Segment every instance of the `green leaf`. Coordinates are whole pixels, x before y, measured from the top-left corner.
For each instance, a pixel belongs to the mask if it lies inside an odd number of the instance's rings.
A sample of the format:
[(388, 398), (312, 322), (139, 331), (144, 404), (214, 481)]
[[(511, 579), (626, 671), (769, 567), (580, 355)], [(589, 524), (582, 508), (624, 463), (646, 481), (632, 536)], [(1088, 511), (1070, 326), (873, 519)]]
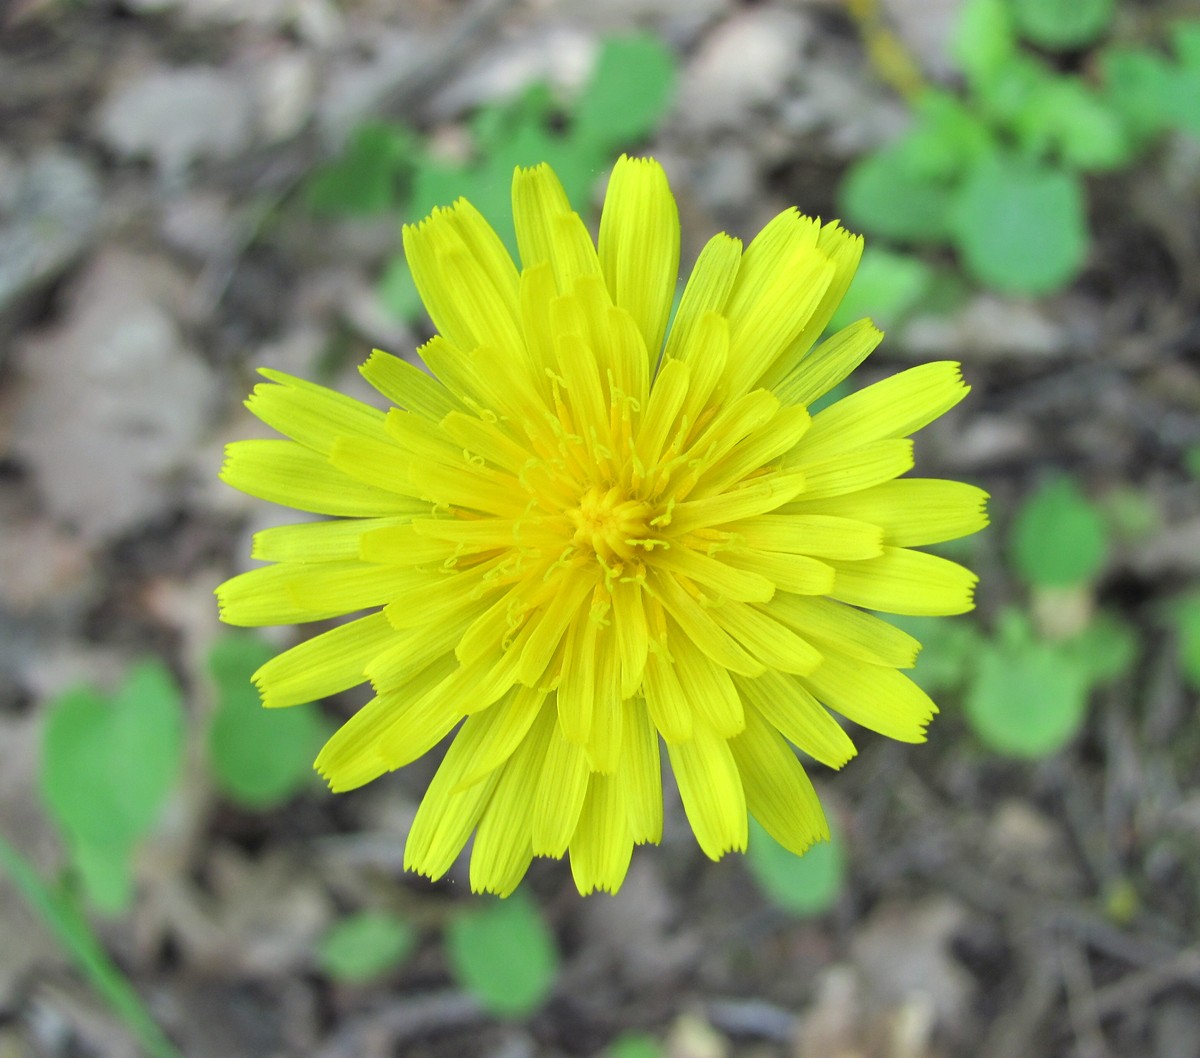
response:
[(1200, 692), (1200, 594), (1194, 594), (1180, 599), (1172, 608), (1178, 639), (1178, 653), (1181, 670), (1185, 681), (1193, 690)]
[(1186, 450), (1184, 454), (1184, 465), (1190, 475), (1200, 480), (1200, 445), (1193, 445)]
[(97, 850), (128, 854), (137, 840), (151, 829), (178, 774), (182, 749), (183, 721), (180, 695), (167, 669), (155, 660), (136, 665), (111, 701), (85, 686), (67, 692), (51, 704), (42, 741), (41, 793), (48, 808), (66, 836), (76, 856), (81, 846), (90, 846), (91, 861), (84, 882), (100, 882), (101, 888), (92, 894), (98, 903), (110, 910), (120, 910), (116, 900), (121, 890), (110, 863), (107, 872), (96, 864)]
[(935, 181), (950, 182), (959, 179), (974, 163), (977, 158), (994, 148), (994, 135), (987, 125), (955, 95), (942, 90), (926, 89), (915, 103), (916, 122), (899, 144), (909, 173)]
[(1016, 515), (1010, 539), (1012, 557), (1017, 573), (1033, 585), (1049, 587), (1076, 585), (1094, 580), (1103, 568), (1108, 547), (1107, 530), (1101, 514), (1085, 497), (1074, 480), (1065, 476), (1058, 476), (1046, 482), (1023, 502)]
[(605, 1050), (606, 1058), (663, 1058), (664, 1052), (662, 1046), (653, 1037), (640, 1033), (626, 1033), (611, 1042)]
[(409, 322), (419, 319), (424, 307), (404, 255), (400, 252), (390, 260), (377, 287), (377, 293), (383, 306), (397, 318)]
[(308, 207), (318, 214), (344, 214), (365, 216), (384, 212), (397, 206), (400, 190), (398, 182), (408, 171), (416, 151), (416, 139), (408, 129), (385, 123), (369, 123), (361, 126), (353, 133), (341, 157), (320, 169), (310, 178), (306, 190)]
[(648, 135), (667, 111), (673, 95), (676, 77), (675, 55), (659, 39), (647, 33), (633, 36), (609, 38), (604, 41), (591, 79), (576, 103), (572, 131), (577, 140), (603, 157)]
[(1178, 128), (1200, 137), (1200, 20), (1187, 20), (1176, 23), (1172, 32), (1172, 44), (1178, 63), (1173, 75), (1169, 101), (1169, 108), (1172, 121)]
[(849, 224), (871, 234), (909, 243), (935, 243), (945, 241), (949, 234), (948, 213), (951, 200), (948, 186), (912, 170), (912, 151), (903, 140), (876, 153), (868, 155), (854, 163), (847, 172), (839, 190), (840, 209)]
[(982, 113), (989, 122), (1003, 130), (1012, 130), (1036, 98), (1058, 75), (1045, 63), (1031, 55), (1018, 52), (988, 77), (975, 86), (975, 96)]
[(247, 807), (258, 809), (275, 806), (287, 800), (312, 780), (312, 762), (328, 732), (317, 710), (311, 703), (278, 710), (264, 710), (251, 680), (252, 673), (275, 654), (273, 647), (250, 635), (230, 634), (217, 641), (208, 661), (217, 686), (218, 703), (209, 733), (208, 748), (213, 775), (219, 789), (231, 799)]
[(1085, 674), (1089, 687), (1107, 685), (1127, 674), (1137, 659), (1140, 646), (1136, 629), (1112, 614), (1100, 613), (1079, 633), (1061, 644), (1061, 649), (1074, 660)]
[(372, 980), (398, 967), (415, 949), (417, 935), (412, 926), (403, 918), (384, 912), (361, 912), (339, 922), (321, 939), (317, 952), (318, 963), (325, 973), (338, 980), (357, 983)]
[(954, 240), (971, 275), (984, 284), (1007, 294), (1046, 294), (1068, 283), (1078, 274), (1086, 257), (1088, 242), (1082, 186), (1074, 175), (1032, 163), (1012, 155), (998, 153), (981, 161), (959, 190), (951, 212)]
[(1115, 487), (1105, 494), (1101, 501), (1101, 509), (1114, 536), (1129, 542), (1142, 542), (1154, 536), (1161, 530), (1163, 523), (1163, 513), (1157, 499), (1145, 490), (1132, 485)]
[(1175, 118), (1175, 72), (1159, 54), (1139, 48), (1113, 47), (1104, 50), (1099, 56), (1103, 97), (1109, 108), (1121, 118), (1128, 135), (1143, 142), (1165, 129)]
[(845, 854), (839, 834), (831, 825), (831, 841), (815, 844), (802, 856), (797, 856), (780, 845), (751, 817), (747, 859), (749, 868), (760, 887), (776, 906), (800, 917), (819, 915), (831, 909), (836, 903), (842, 889), (845, 872)]
[(918, 617), (890, 615), (888, 621), (918, 639), (923, 644), (916, 663), (909, 675), (921, 688), (930, 693), (956, 689), (964, 684), (984, 643), (983, 638), (974, 622), (967, 618)]
[(880, 327), (886, 330), (904, 319), (921, 300), (932, 283), (932, 270), (917, 258), (874, 247), (866, 247), (859, 267), (846, 294), (829, 324), (830, 330), (837, 330), (865, 316), (869, 316)]
[(1010, 0), (1018, 31), (1026, 38), (1037, 45), (1050, 49), (1066, 50), (1079, 48), (1091, 43), (1105, 31), (1111, 23), (1115, 9), (1115, 0)]
[(518, 894), (501, 901), (488, 900), (479, 906), (456, 915), (449, 923), (446, 937), (451, 968), (459, 982), (493, 1013), (505, 1017), (522, 1017), (532, 1012), (545, 1000), (553, 986), (558, 968), (558, 956), (554, 941), (539, 912), (527, 899)]
[(951, 53), (970, 84), (978, 84), (992, 78), (1011, 61), (1016, 49), (1016, 40), (1011, 12), (1004, 0), (966, 0), (961, 8), (951, 45)]
[(13, 881), (18, 891), (74, 961), (90, 984), (139, 1040), (146, 1052), (154, 1058), (182, 1058), (153, 1019), (130, 983), (113, 963), (71, 900), (65, 895), (47, 886), (34, 868), (12, 845), (0, 836), (0, 865)]
[(1057, 155), (1066, 166), (1083, 170), (1111, 169), (1126, 164), (1132, 157), (1133, 145), (1125, 130), (1120, 113), (1112, 109), (1078, 78), (1056, 77), (1042, 83), (1035, 88), (1025, 108), (1015, 121), (1015, 132), (1027, 156)]
[(91, 901), (99, 911), (112, 915), (119, 914), (131, 905), (133, 893), (133, 882), (131, 864), (132, 844), (99, 844), (86, 840), (77, 840), (72, 845), (72, 859)]
[(1009, 632), (982, 651), (964, 699), (966, 717), (979, 738), (998, 753), (1025, 759), (1042, 758), (1059, 750), (1077, 733), (1083, 722), (1087, 701), (1088, 672), (1072, 654), (1046, 643), (1036, 642), (1026, 620), (1008, 621)]

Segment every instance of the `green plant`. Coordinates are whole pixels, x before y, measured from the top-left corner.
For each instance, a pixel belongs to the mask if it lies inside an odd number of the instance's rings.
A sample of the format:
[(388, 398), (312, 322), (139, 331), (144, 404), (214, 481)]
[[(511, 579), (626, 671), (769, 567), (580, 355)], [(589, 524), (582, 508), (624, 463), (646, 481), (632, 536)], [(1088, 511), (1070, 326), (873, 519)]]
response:
[(370, 981), (396, 968), (408, 958), (417, 943), (417, 933), (406, 920), (389, 912), (359, 912), (340, 921), (325, 934), (317, 948), (317, 962), (323, 971), (337, 980), (353, 983)]
[(94, 989), (118, 1016), (152, 1058), (181, 1058), (180, 1053), (166, 1037), (145, 1007), (136, 991), (109, 958), (68, 891), (53, 889), (45, 883), (31, 864), (4, 839), (0, 837), (0, 865), (13, 881), (18, 891), (71, 957)]
[(822, 914), (833, 907), (841, 893), (846, 868), (844, 848), (839, 834), (831, 824), (831, 839), (813, 846), (800, 857), (778, 844), (757, 822), (751, 819), (747, 856), (747, 864), (758, 885), (773, 903), (792, 914), (803, 917)]
[(1011, 555), (1016, 572), (1033, 587), (1066, 587), (1092, 581), (1103, 567), (1108, 549), (1107, 526), (1099, 511), (1089, 502), (1073, 479), (1060, 475), (1042, 484), (1017, 510), (1010, 539)]
[(107, 913), (127, 909), (132, 896), (131, 857), (137, 842), (152, 828), (177, 777), (182, 752), (183, 718), (180, 694), (168, 671), (156, 660), (135, 665), (118, 691), (110, 698), (87, 686), (75, 687), (49, 704), (42, 744), (40, 783), (42, 799), (64, 836), (72, 862), (92, 902)]
[(1105, 35), (1114, 14), (1114, 0), (967, 0), (959, 19), (954, 52), (965, 82), (963, 93), (927, 88), (915, 102), (912, 128), (884, 148), (859, 160), (847, 173), (840, 192), (845, 219), (872, 234), (909, 246), (949, 245), (955, 248), (968, 274), (983, 285), (1008, 294), (1037, 295), (1053, 292), (1073, 280), (1084, 264), (1088, 247), (1085, 175), (1130, 165), (1167, 128), (1200, 134), (1200, 22), (1180, 22), (1171, 33), (1172, 58), (1149, 49), (1100, 44), (1096, 56), (1097, 79), (1061, 72), (1022, 44), (1023, 40), (1048, 50), (1071, 50), (1093, 45)]
[[(382, 121), (365, 124), (352, 136), (342, 156), (315, 173), (306, 187), (307, 204), (317, 213), (359, 216), (392, 213), (407, 221), (419, 220), (433, 209), (464, 196), (493, 222), (514, 256), (517, 249), (511, 225), (510, 184), (513, 167), (550, 162), (572, 202), (587, 203), (598, 179), (618, 152), (646, 137), (665, 113), (673, 95), (676, 72), (675, 56), (656, 38), (646, 34), (605, 39), (591, 77), (577, 97), (560, 103), (544, 84), (535, 84), (514, 99), (481, 108), (469, 122), (472, 152), (465, 160), (438, 157), (414, 132)], [(401, 318), (413, 319), (422, 308), (402, 253), (397, 253), (386, 267), (379, 288), (382, 302)]]
[(661, 1045), (653, 1037), (640, 1033), (625, 1033), (618, 1037), (609, 1044), (605, 1051), (606, 1058), (662, 1058), (664, 1051)]
[(214, 780), (221, 792), (246, 808), (263, 809), (281, 804), (313, 781), (312, 761), (329, 732), (313, 704), (293, 705), (282, 711), (265, 711), (251, 678), (255, 671), (275, 655), (275, 649), (254, 636), (234, 633), (222, 637), (212, 649), (208, 664), (217, 689), (217, 706), (208, 735), (208, 755)]
[(504, 1017), (522, 1017), (534, 1011), (549, 994), (558, 971), (558, 955), (553, 938), (536, 907), (520, 893), (503, 900), (486, 900), (477, 902), (451, 919), (447, 927), (446, 942), (452, 970), (459, 981), (487, 1010)]

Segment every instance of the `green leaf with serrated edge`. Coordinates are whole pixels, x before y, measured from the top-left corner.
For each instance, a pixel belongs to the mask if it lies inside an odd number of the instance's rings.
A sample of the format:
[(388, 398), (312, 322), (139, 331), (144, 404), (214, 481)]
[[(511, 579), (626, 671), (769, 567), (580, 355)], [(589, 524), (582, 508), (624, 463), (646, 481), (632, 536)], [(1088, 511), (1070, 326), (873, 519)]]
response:
[(642, 34), (634, 36), (610, 38), (603, 42), (592, 76), (575, 105), (571, 131), (575, 141), (599, 150), (602, 156), (633, 143), (649, 134), (666, 112), (672, 99), (676, 76), (676, 62), (673, 52), (654, 36)]
[(306, 186), (306, 198), (310, 209), (315, 213), (365, 216), (384, 212), (397, 206), (400, 193), (399, 180), (409, 171), (416, 148), (416, 140), (412, 133), (399, 126), (379, 122), (363, 124), (352, 135), (342, 156), (316, 171)]
[(404, 918), (384, 912), (361, 912), (342, 920), (323, 936), (317, 950), (317, 961), (323, 971), (334, 979), (349, 982), (362, 982), (374, 979), (394, 969), (407, 959), (415, 947), (417, 939), (416, 931)]
[(1109, 27), (1115, 11), (1116, 0), (1010, 0), (1016, 25), (1020, 34), (1033, 43), (1045, 48), (1063, 50), (1079, 48), (1092, 43)]
[(917, 258), (874, 247), (867, 247), (849, 288), (829, 324), (830, 329), (835, 331), (865, 316), (869, 316), (877, 326), (886, 330), (900, 322), (914, 309), (930, 286), (932, 279), (931, 269)]
[(1082, 186), (1074, 175), (999, 152), (980, 162), (956, 193), (951, 213), (954, 241), (968, 270), (980, 282), (1003, 293), (1035, 295), (1048, 293), (1070, 282), (1079, 272), (1086, 258), (1088, 239)]
[(981, 650), (964, 699), (966, 717), (978, 737), (996, 753), (1031, 760), (1050, 755), (1064, 746), (1080, 730), (1086, 710), (1088, 674), (1084, 666), (1063, 649), (1033, 640), (1033, 632), (1022, 616), (1011, 612), (999, 638)]
[(754, 878), (773, 904), (790, 913), (802, 917), (822, 914), (834, 906), (842, 890), (845, 872), (845, 855), (840, 836), (831, 821), (831, 841), (814, 844), (803, 856), (797, 856), (777, 843), (752, 817), (746, 862)]
[(1178, 654), (1181, 670), (1185, 681), (1194, 691), (1200, 691), (1200, 594), (1193, 594), (1177, 600), (1172, 606), (1170, 610), (1178, 638)]
[(989, 80), (1012, 61), (1016, 48), (1016, 39), (1010, 10), (1004, 0), (967, 0), (960, 9), (951, 44), (951, 54), (970, 84), (978, 84)]
[(1089, 502), (1073, 479), (1060, 475), (1045, 482), (1020, 505), (1013, 523), (1010, 539), (1010, 549), (1016, 572), (1032, 585), (1051, 587), (1081, 584), (1095, 579), (1103, 569), (1108, 546), (1106, 525), (1098, 510)]
[(902, 141), (861, 159), (852, 165), (845, 175), (839, 190), (840, 211), (849, 225), (875, 235), (907, 243), (935, 243), (945, 241), (949, 234), (948, 213), (951, 202), (949, 187), (911, 171), (906, 144)]
[(312, 762), (328, 732), (315, 707), (308, 703), (279, 710), (264, 710), (250, 678), (253, 672), (276, 653), (273, 647), (250, 635), (233, 634), (222, 637), (213, 648), (208, 664), (217, 684), (218, 702), (209, 732), (208, 745), (210, 764), (217, 787), (233, 800), (249, 808), (268, 808), (282, 803), (312, 782)]
[(534, 1011), (550, 995), (558, 970), (558, 954), (552, 937), (536, 907), (519, 893), (504, 900), (489, 900), (458, 914), (449, 922), (446, 937), (451, 969), (461, 985), (469, 991), (492, 1013), (505, 1017), (522, 1017)]

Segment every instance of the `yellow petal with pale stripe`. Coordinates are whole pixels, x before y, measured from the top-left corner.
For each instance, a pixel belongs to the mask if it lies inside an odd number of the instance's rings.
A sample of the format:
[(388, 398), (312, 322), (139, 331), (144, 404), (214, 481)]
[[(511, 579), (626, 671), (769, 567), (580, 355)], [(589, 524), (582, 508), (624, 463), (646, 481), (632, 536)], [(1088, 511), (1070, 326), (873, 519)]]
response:
[(628, 828), (625, 789), (615, 777), (595, 773), (591, 778), (586, 798), (577, 828), (570, 844), (570, 866), (578, 891), (584, 896), (596, 890), (616, 892), (625, 878), (631, 860), (633, 841)]
[[(906, 473), (913, 465), (913, 444), (911, 440), (879, 440), (846, 454), (811, 462), (801, 456), (796, 465), (804, 477), (803, 498), (816, 499), (844, 495), (882, 483)], [(806, 441), (802, 440), (798, 450), (803, 454)]]
[(712, 237), (702, 250), (685, 287), (675, 319), (668, 335), (665, 350), (665, 360), (689, 360), (699, 356), (699, 350), (693, 350), (694, 334), (701, 320), (709, 313), (722, 314), (737, 278), (742, 259), (742, 241), (725, 234), (719, 234)]
[(360, 368), (360, 372), (369, 384), (396, 405), (433, 422), (438, 422), (451, 412), (464, 409), (464, 405), (440, 382), (405, 360), (379, 350), (374, 350), (369, 358)]
[(539, 777), (532, 809), (532, 843), (536, 854), (557, 857), (563, 855), (575, 831), (586, 793), (590, 771), (585, 750), (580, 744), (569, 741), (564, 737), (561, 726), (555, 717), (553, 729), (548, 738), (544, 755), (538, 766)]
[(762, 608), (732, 601), (714, 609), (714, 619), (738, 640), (750, 654), (757, 658), (766, 666), (790, 673), (799, 674), (810, 672), (821, 663), (821, 654), (809, 643), (781, 624)]
[(681, 688), (697, 718), (719, 737), (729, 738), (741, 731), (744, 725), (743, 711), (740, 696), (727, 670), (712, 661), (683, 636), (672, 641), (672, 655)]
[(822, 514), (838, 515), (873, 523), (882, 529), (884, 543), (900, 547), (913, 547), (951, 540), (977, 532), (988, 525), (987, 504), (988, 494), (976, 486), (951, 480), (904, 478), (886, 482), (855, 493), (819, 500), (809, 500), (802, 496), (786, 506), (787, 513)]
[(360, 558), (361, 541), (364, 534), (382, 528), (394, 527), (407, 521), (409, 516), (398, 516), (391, 518), (356, 519), (341, 519), (272, 527), (255, 533), (252, 540), (251, 557), (261, 561), (288, 562), (322, 562)]
[(337, 469), (323, 456), (293, 441), (266, 439), (236, 441), (226, 446), (224, 464), (220, 473), (221, 480), (232, 487), (256, 497), (296, 509), (319, 514), (355, 517), (368, 517), (410, 513), (420, 509), (411, 499), (361, 483)]
[(848, 656), (872, 664), (908, 668), (915, 664), (920, 644), (915, 638), (888, 622), (871, 614), (833, 600), (782, 594), (768, 607), (774, 616), (822, 649), (826, 646)]
[(927, 694), (906, 676), (892, 668), (861, 664), (856, 660), (829, 652), (820, 668), (800, 680), (822, 703), (863, 727), (902, 742), (917, 743), (925, 741), (925, 728), (938, 710)]
[(700, 847), (709, 858), (717, 860), (729, 851), (745, 851), (748, 829), (745, 796), (737, 765), (725, 739), (698, 725), (690, 740), (666, 744), (686, 812)]
[(830, 839), (828, 825), (813, 786), (803, 767), (778, 731), (752, 707), (747, 709), (745, 730), (730, 742), (729, 746), (741, 776), (748, 811), (781, 846), (800, 856), (815, 842)]
[(463, 782), (464, 776), (472, 770), (475, 761), (487, 751), (499, 714), (489, 710), (468, 718), (454, 738), (434, 777), (425, 792), (409, 830), (404, 849), (404, 868), (436, 879), (445, 874), (464, 847), (491, 797), (499, 780), (499, 772), (493, 769), (481, 780), (468, 784)]
[(747, 705), (755, 708), (795, 746), (814, 759), (832, 768), (840, 768), (856, 754), (855, 746), (838, 722), (798, 679), (772, 670), (756, 678), (735, 677), (735, 681), (745, 698)]
[(619, 779), (626, 785), (626, 806), (630, 835), (635, 843), (658, 843), (662, 838), (663, 812), (661, 769), (658, 738), (644, 702), (640, 700), (628, 699), (622, 704), (623, 716), (622, 726), (623, 740)]
[(268, 708), (283, 707), (317, 700), (362, 683), (369, 660), (396, 641), (398, 636), (383, 613), (375, 613), (330, 630), (280, 653), (258, 668), (251, 678), (261, 693), (263, 705)]
[(882, 556), (857, 563), (832, 562), (836, 570), (833, 598), (869, 609), (898, 614), (941, 616), (968, 612), (974, 605), (974, 589), (979, 577), (960, 565), (940, 557), (909, 549), (886, 547)]
[(882, 553), (882, 532), (876, 525), (837, 516), (779, 514), (758, 516), (737, 522), (727, 527), (739, 543), (751, 548), (807, 555), (825, 559), (863, 559), (877, 556)]
[(656, 356), (661, 347), (677, 279), (680, 247), (680, 228), (677, 208), (661, 166), (651, 159), (633, 159), (622, 155), (611, 173), (600, 224), (598, 250), (604, 279), (616, 305), (630, 313), (640, 329), (646, 348)]
[(841, 399), (815, 416), (803, 442), (805, 461), (829, 457), (884, 439), (906, 437), (920, 429), (959, 403), (969, 391), (962, 378), (960, 366), (952, 362), (934, 362), (909, 369)]
[(469, 871), (472, 890), (506, 896), (512, 892), (525, 874), (533, 855), (531, 818), (546, 744), (555, 721), (551, 710), (543, 709), (531, 732), (507, 763), (479, 824), (472, 852)]
[(260, 368), (260, 373), (272, 381), (256, 385), (245, 406), (262, 421), (284, 435), (316, 451), (327, 455), (338, 437), (343, 435), (362, 436), (383, 440), (384, 413), (334, 391), (277, 371)]
[(581, 219), (574, 213), (558, 179), (551, 169), (544, 163), (529, 169), (518, 169), (513, 178), (513, 218), (523, 269), (545, 262), (550, 264), (560, 294), (569, 292), (575, 279), (581, 276), (600, 273), (600, 265), (595, 248)]
[(782, 378), (770, 387), (783, 403), (807, 406), (823, 396), (841, 382), (874, 351), (882, 340), (884, 334), (868, 319), (862, 319), (840, 330), (821, 343), (797, 364), (793, 365)]
[(742, 547), (735, 547), (722, 552), (722, 558), (729, 564), (765, 577), (775, 584), (779, 591), (810, 595), (825, 594), (832, 590), (834, 583), (834, 568), (826, 563), (805, 555), (759, 550)]

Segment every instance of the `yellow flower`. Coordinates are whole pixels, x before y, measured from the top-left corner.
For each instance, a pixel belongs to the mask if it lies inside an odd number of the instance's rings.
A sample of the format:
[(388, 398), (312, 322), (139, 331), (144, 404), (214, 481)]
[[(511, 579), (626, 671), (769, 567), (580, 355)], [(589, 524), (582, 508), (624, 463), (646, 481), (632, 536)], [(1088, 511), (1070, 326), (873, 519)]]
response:
[(536, 856), (569, 857), (579, 891), (620, 887), (635, 844), (660, 841), (663, 815), (660, 747), (664, 745), (698, 844), (711, 859), (747, 846), (747, 813), (796, 854), (829, 835), (819, 802), (794, 748), (835, 769), (856, 753), (839, 717), (903, 742), (921, 742), (935, 704), (898, 669), (912, 667), (920, 644), (873, 613), (954, 614), (971, 609), (975, 575), (958, 565), (912, 548), (973, 533), (986, 524), (984, 492), (964, 483), (901, 477), (913, 467), (911, 436), (967, 394), (957, 363), (933, 363), (898, 373), (811, 416), (805, 408), (843, 379), (877, 346), (882, 334), (866, 319), (818, 342), (858, 265), (862, 239), (789, 209), (747, 245), (720, 233), (702, 249), (668, 332), (679, 259), (679, 217), (663, 171), (655, 161), (622, 158), (612, 172), (596, 245), (548, 166), (516, 171), (512, 193), (520, 268), (476, 209), (462, 199), (403, 232), (408, 262), (438, 334), (419, 351), (431, 374), (379, 351), (361, 367), (365, 379), (395, 406), (386, 412), (273, 370), (247, 401), (252, 412), (290, 440), (247, 440), (230, 445), (222, 479), (254, 496), (335, 519), (269, 529), (255, 535), (253, 557), (270, 562), (218, 588), (223, 620), (243, 626), (312, 621), (371, 611), (276, 656), (254, 676), (268, 708), (305, 702), (369, 681), (375, 694), (328, 742), (315, 763), (334, 791), (349, 790), (422, 757), (458, 727), (406, 839), (405, 866), (434, 878), (444, 875), (473, 833), (472, 888), (509, 894)]

